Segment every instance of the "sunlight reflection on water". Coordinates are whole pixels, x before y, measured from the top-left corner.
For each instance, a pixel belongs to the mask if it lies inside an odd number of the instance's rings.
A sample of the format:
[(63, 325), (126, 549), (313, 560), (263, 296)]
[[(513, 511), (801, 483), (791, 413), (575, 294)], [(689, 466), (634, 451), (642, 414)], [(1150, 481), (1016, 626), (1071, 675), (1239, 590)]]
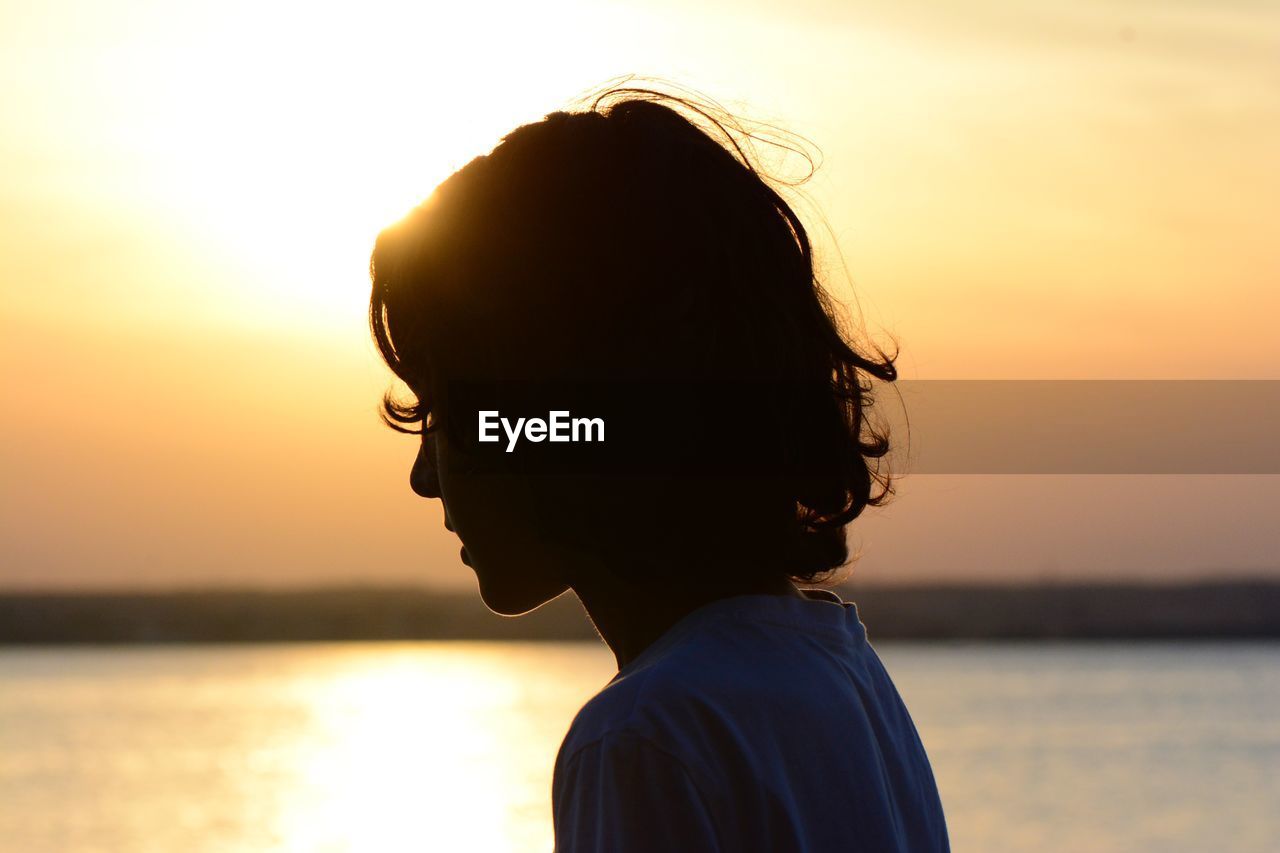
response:
[[(576, 709), (613, 674), (612, 657), (600, 644), (406, 643), (371, 644), (0, 650), (0, 837), (7, 849), (29, 851), (251, 851), (550, 850), (550, 777), (556, 749)], [(911, 708), (934, 763), (956, 850), (1279, 850), (1280, 754), (1280, 647), (1263, 645), (885, 646), (880, 650)]]
[(438, 643), (20, 651), (0, 652), (4, 689), (0, 703), (0, 737), (4, 758), (0, 782), (0, 837), (23, 840), (16, 848), (28, 851), (79, 850), (459, 850), (550, 850), (549, 803), (550, 766), (573, 712), (611, 676), (608, 650), (596, 646)]

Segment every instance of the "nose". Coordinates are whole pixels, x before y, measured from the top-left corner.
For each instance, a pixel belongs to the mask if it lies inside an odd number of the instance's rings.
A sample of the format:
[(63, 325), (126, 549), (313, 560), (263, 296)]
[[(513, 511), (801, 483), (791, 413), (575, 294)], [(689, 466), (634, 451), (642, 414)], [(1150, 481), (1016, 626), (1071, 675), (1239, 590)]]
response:
[(411, 470), (410, 483), (412, 490), (421, 497), (432, 499), (441, 497), (438, 474), (432, 455), (427, 446), (427, 441), (422, 441), (417, 456)]

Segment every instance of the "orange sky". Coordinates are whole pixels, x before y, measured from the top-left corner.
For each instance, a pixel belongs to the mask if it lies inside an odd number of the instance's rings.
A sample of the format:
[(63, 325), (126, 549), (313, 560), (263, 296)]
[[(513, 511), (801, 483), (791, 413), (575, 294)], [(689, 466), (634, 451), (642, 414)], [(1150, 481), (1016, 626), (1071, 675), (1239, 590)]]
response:
[[(1274, 234), (1280, 186), (1280, 12), (1266, 3), (786, 3), (650, 3), (489, 4), (440, 12), (419, 3), (366, 3), (343, 12), (261, 3), (0, 3), (0, 106), (3, 407), (0, 586), (53, 586), (338, 581), (471, 583), (437, 509), (407, 490), (414, 443), (379, 426), (374, 407), (389, 378), (376, 361), (363, 323), (372, 236), (505, 130), (560, 106), (583, 89), (632, 70), (672, 78), (814, 139), (826, 160), (808, 192), (831, 226), (869, 327), (890, 332), (904, 344), (903, 374), (918, 378), (1280, 378), (1280, 254)], [(857, 524), (866, 579), (1189, 575), (1280, 570), (1279, 477), (916, 477), (905, 482), (899, 502)]]

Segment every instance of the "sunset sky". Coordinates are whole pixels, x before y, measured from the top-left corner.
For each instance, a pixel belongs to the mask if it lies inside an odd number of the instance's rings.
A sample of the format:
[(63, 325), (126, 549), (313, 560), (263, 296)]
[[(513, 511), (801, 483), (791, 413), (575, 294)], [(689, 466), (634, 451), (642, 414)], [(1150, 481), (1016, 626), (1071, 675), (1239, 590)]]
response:
[[(826, 217), (822, 249), (832, 287), (847, 298), (851, 284), (869, 332), (900, 341), (908, 378), (1280, 379), (1280, 240), (1280, 9), (1267, 2), (741, 2), (359, 3), (340, 11), (318, 4), (0, 1), (0, 218), (2, 393), (0, 587), (66, 587), (364, 582), (473, 584), (438, 508), (407, 488), (416, 441), (381, 427), (375, 408), (391, 377), (377, 360), (365, 324), (372, 238), (504, 133), (617, 76), (633, 72), (671, 79), (810, 138), (824, 154), (804, 209)], [(905, 479), (898, 501), (854, 525), (867, 581), (1280, 575), (1280, 476), (924, 476)]]

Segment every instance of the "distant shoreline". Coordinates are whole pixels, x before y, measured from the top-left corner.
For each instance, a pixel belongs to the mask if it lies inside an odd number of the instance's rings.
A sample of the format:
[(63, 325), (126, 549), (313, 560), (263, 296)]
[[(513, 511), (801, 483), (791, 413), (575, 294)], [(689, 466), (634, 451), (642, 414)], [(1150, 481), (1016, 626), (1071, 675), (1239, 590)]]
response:
[[(597, 636), (577, 601), (569, 594), (521, 618), (505, 618), (488, 612), (474, 591), (450, 592), (420, 588), (330, 587), (289, 590), (203, 590), (156, 592), (0, 592), (0, 645), (139, 644), (463, 639), (468, 640), (588, 640)], [(1280, 639), (1280, 581), (1233, 581), (1166, 584), (1132, 583), (886, 586), (845, 585), (837, 590), (843, 598), (856, 602), (872, 640), (1099, 640)]]

